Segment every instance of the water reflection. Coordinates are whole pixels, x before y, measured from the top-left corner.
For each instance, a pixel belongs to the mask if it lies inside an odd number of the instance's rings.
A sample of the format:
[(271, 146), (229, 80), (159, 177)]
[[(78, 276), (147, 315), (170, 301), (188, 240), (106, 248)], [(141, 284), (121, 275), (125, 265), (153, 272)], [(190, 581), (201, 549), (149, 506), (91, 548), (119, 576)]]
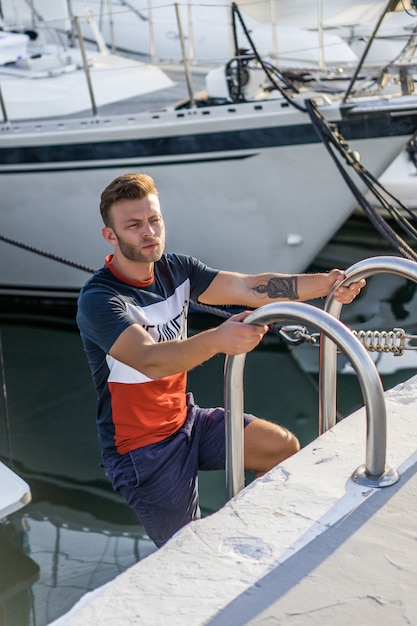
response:
[[(48, 624), (67, 611), (87, 592), (99, 587), (154, 550), (154, 546), (136, 523), (124, 525), (123, 518), (116, 524), (94, 517), (93, 512), (76, 510), (52, 501), (36, 501), (19, 514), (15, 514), (0, 526), (0, 543), (18, 548), (8, 555), (9, 559), (20, 557), (16, 569), (18, 576), (14, 584), (0, 590), (2, 602), (2, 617), (0, 623), (10, 626), (34, 625), (39, 626)], [(2, 559), (2, 571), (6, 562)]]
[(31, 585), (39, 579), (40, 571), (39, 564), (28, 556), (30, 549), (28, 544), (26, 530), (23, 521), (19, 515), (13, 515), (0, 526), (0, 624), (5, 626), (10, 625), (18, 625), (35, 624), (32, 598)]
[[(3, 403), (0, 419), (0, 454), (3, 460), (23, 477), (31, 487), (32, 503), (0, 523), (0, 626), (44, 626), (70, 609), (82, 595), (108, 581), (153, 550), (153, 546), (129, 509), (111, 489), (101, 467), (94, 420), (95, 408), (95, 395), (74, 320), (74, 306), (64, 307), (59, 313), (54, 310), (32, 310), (31, 306), (20, 305), (18, 310), (3, 311), (1, 318), (2, 347), (4, 360)], [(10, 578), (10, 567), (15, 575)]]

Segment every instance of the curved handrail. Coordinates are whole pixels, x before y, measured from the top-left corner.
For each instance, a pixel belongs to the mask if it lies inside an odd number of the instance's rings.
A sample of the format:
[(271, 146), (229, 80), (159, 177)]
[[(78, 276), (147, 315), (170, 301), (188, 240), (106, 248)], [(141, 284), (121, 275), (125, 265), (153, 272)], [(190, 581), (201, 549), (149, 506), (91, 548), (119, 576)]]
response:
[[(399, 477), (398, 473), (385, 465), (386, 447), (386, 414), (382, 383), (374, 363), (364, 347), (351, 331), (332, 315), (314, 306), (304, 303), (283, 302), (264, 305), (245, 318), (244, 323), (267, 324), (291, 319), (298, 322), (315, 326), (332, 340), (349, 358), (358, 376), (366, 409), (368, 427), (366, 464), (357, 469), (353, 476), (356, 481), (377, 486), (386, 486), (397, 481)], [(243, 372), (246, 354), (226, 357), (224, 381), (226, 436), (226, 490), (228, 499), (237, 494), (244, 486), (243, 431)]]
[[(351, 283), (375, 274), (390, 273), (404, 277), (417, 282), (417, 263), (400, 257), (388, 256), (382, 256), (365, 259), (353, 265), (345, 271), (345, 279), (335, 284), (326, 300), (324, 310), (339, 320), (341, 311), (343, 305), (335, 300), (334, 293), (339, 286), (347, 286)], [(319, 386), (319, 430), (320, 434), (336, 424), (336, 409), (337, 348), (334, 342), (329, 338), (325, 336), (320, 339), (320, 363)]]

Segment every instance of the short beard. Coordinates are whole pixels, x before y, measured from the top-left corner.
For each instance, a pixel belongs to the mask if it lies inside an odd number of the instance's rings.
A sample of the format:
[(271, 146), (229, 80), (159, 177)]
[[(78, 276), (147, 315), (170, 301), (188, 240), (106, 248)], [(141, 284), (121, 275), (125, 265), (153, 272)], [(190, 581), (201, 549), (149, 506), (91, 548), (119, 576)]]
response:
[(150, 256), (145, 255), (140, 252), (136, 246), (128, 244), (115, 233), (120, 251), (125, 258), (131, 261), (141, 263), (147, 263), (159, 261), (164, 251), (164, 245), (162, 241), (157, 248), (153, 250)]

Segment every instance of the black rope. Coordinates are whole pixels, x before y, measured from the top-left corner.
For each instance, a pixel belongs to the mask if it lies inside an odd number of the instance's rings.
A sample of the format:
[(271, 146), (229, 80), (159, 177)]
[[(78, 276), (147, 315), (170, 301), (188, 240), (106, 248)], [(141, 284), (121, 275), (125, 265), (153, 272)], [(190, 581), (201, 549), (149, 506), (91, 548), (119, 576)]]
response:
[[(190, 306), (195, 309), (199, 311), (212, 314), (216, 316), (221, 317), (226, 319), (230, 317), (235, 313), (225, 309), (200, 303), (194, 300), (190, 300)], [(289, 340), (285, 335), (281, 333), (282, 326), (275, 324), (270, 324), (268, 327), (270, 332), (273, 334), (277, 334), (280, 338), (282, 340), (290, 345), (296, 346), (304, 343), (305, 339), (302, 338), (298, 339), (293, 339)]]
[[(346, 171), (332, 148), (336, 149), (348, 165), (352, 167), (380, 204), (388, 213), (393, 220), (412, 241), (417, 243), (417, 229), (411, 222), (416, 220), (416, 215), (397, 198), (382, 186), (378, 180), (367, 170), (359, 162), (345, 140), (339, 132), (336, 125), (328, 122), (320, 113), (312, 101), (305, 101), (305, 107), (303, 107), (288, 96), (285, 91), (274, 79), (275, 74), (289, 88), (298, 94), (299, 92), (275, 66), (265, 63), (259, 54), (238, 8), (236, 3), (232, 3), (233, 29), (236, 53), (239, 54), (236, 29), (236, 18), (238, 19), (255, 57), (272, 84), (291, 105), (302, 112), (307, 112), (318, 135), (335, 162), (343, 178), (366, 215), (379, 233), (389, 244), (406, 258), (417, 261), (417, 254), (388, 223), (384, 218), (369, 202), (360, 191)], [(241, 71), (245, 63), (245, 57), (238, 56), (236, 60), (238, 64), (237, 78), (238, 82), (237, 99), (243, 100), (241, 80)], [(414, 30), (401, 54), (405, 54), (416, 46), (415, 40), (416, 36)], [(409, 141), (409, 151), (417, 167), (416, 149), (415, 144), (417, 137)], [(388, 200), (395, 202), (396, 206)]]
[(96, 270), (93, 268), (88, 266), (71, 260), (41, 249), (30, 245), (9, 237), (0, 234), (0, 241), (8, 243), (17, 247), (34, 253), (64, 264), (81, 270), (90, 273), (94, 273)]
[(139, 17), (141, 21), (149, 21), (149, 17), (148, 17), (138, 9), (132, 5), (132, 3), (125, 0), (119, 0), (120, 5), (123, 7), (127, 7), (128, 9)]
[[(10, 244), (22, 249), (75, 268), (86, 272), (92, 274), (97, 270), (91, 267), (71, 260), (30, 245), (9, 237), (0, 234), (0, 241)], [(190, 305), (196, 310), (209, 313), (225, 318), (230, 317), (234, 313), (215, 307), (213, 307), (191, 300)], [(269, 328), (271, 333), (279, 335), (281, 339), (292, 345), (296, 345), (303, 342), (303, 340), (298, 341), (296, 340), (288, 341), (280, 332), (281, 327), (274, 324), (271, 324)]]
[(390, 214), (398, 225), (417, 243), (417, 231), (414, 227), (384, 196), (391, 197), (403, 211), (414, 217), (409, 209), (380, 184), (378, 180), (360, 164), (355, 155), (339, 132), (336, 125), (328, 122), (321, 114), (313, 102), (308, 100), (306, 106), (315, 130), (333, 159), (342, 176), (366, 215), (384, 239), (407, 259), (417, 261), (417, 252), (409, 245), (403, 239), (388, 223), (377, 209), (373, 207), (358, 188), (335, 153), (335, 148), (343, 158), (348, 166), (351, 166), (382, 205)]
[(290, 98), (283, 88), (279, 85), (275, 79), (274, 74), (278, 76), (288, 89), (297, 94), (300, 92), (294, 84), (290, 82), (278, 68), (267, 63), (266, 64), (259, 54), (248, 29), (245, 24), (237, 5), (233, 2), (231, 6), (232, 14), (233, 35), (235, 48), (235, 54), (237, 55), (238, 71), (237, 75), (239, 91), (237, 95), (237, 100), (242, 100), (243, 96), (241, 90), (241, 71), (239, 71), (242, 67), (245, 59), (241, 55), (241, 50), (238, 45), (236, 23), (236, 16), (239, 21), (255, 58), (262, 68), (272, 84), (289, 103), (295, 108), (305, 113), (306, 109)]

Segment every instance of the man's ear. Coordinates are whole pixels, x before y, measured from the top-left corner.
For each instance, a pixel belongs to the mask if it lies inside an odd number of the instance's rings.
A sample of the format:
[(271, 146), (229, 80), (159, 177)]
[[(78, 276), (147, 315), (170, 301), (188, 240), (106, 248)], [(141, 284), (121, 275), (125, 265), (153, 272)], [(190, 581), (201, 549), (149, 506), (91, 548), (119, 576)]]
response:
[(106, 241), (112, 245), (114, 245), (117, 243), (117, 239), (115, 234), (112, 228), (108, 227), (103, 227), (102, 230), (102, 235)]

